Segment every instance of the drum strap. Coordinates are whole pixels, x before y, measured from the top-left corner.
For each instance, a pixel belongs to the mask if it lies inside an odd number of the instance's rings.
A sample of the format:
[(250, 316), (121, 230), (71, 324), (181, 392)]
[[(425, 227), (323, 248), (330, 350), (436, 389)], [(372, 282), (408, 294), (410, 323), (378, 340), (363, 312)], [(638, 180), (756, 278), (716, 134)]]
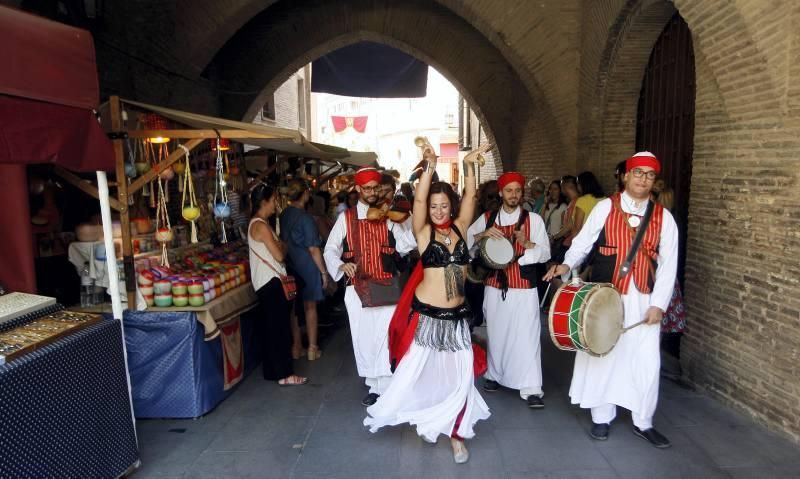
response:
[(639, 227), (626, 257), (620, 268), (618, 276), (620, 280), (630, 273), (633, 261), (640, 246), (650, 221), (655, 206), (652, 200), (649, 200), (647, 208), (641, 223)]

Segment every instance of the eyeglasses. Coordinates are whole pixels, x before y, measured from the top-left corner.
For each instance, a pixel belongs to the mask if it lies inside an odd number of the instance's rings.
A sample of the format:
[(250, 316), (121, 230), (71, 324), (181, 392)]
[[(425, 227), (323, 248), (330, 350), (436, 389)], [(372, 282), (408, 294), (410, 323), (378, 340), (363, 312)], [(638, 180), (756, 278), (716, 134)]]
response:
[(629, 172), (636, 178), (642, 178), (644, 175), (648, 180), (653, 181), (658, 176), (654, 170), (646, 171), (638, 168), (634, 168)]
[(382, 187), (379, 185), (375, 186), (361, 186), (361, 190), (366, 193), (375, 192), (376, 192)]

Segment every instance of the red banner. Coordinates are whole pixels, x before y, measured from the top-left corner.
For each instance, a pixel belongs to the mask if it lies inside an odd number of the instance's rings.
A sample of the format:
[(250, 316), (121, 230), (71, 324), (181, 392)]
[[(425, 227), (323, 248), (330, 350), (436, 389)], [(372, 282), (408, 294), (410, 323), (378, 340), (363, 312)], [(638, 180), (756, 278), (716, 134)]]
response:
[(337, 116), (331, 116), (333, 126), (336, 133), (340, 133), (349, 127), (354, 129), (359, 133), (364, 133), (367, 125), (368, 116), (357, 116), (353, 117)]

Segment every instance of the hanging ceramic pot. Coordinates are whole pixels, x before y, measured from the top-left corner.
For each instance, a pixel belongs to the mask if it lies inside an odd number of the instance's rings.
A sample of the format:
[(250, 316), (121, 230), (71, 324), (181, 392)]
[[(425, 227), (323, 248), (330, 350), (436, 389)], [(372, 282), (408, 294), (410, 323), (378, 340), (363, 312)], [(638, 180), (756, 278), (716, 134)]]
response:
[(217, 202), (214, 207), (214, 213), (215, 217), (220, 218), (226, 218), (230, 217), (231, 213), (231, 209), (229, 205), (221, 202)]

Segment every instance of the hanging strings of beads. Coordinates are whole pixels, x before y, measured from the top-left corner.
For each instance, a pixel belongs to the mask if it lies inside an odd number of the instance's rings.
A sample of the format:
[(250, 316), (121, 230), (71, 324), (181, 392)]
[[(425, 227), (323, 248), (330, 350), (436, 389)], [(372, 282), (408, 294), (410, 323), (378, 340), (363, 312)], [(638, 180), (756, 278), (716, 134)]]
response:
[(171, 242), (173, 238), (173, 233), (171, 229), (164, 192), (160, 178), (156, 179), (158, 187), (158, 206), (156, 212), (156, 231), (155, 235), (156, 239), (162, 245), (161, 260), (161, 265), (165, 267), (169, 268), (169, 261), (167, 249), (167, 244)]
[[(177, 145), (185, 151), (185, 170), (183, 173), (183, 182), (181, 186), (182, 196), (181, 204), (182, 208), (182, 217), (191, 223), (191, 243), (198, 243), (196, 221), (200, 215), (200, 209), (197, 204), (192, 176), (189, 150), (182, 144)], [(188, 206), (187, 203), (187, 195), (188, 197)]]
[(222, 235), (221, 238), (221, 243), (227, 243), (227, 238), (225, 224), (225, 219), (229, 217), (232, 212), (228, 203), (227, 184), (225, 176), (223, 157), (223, 144), (218, 136), (215, 144), (216, 154), (216, 168), (215, 189), (213, 201), (214, 205), (214, 214), (220, 221)]

